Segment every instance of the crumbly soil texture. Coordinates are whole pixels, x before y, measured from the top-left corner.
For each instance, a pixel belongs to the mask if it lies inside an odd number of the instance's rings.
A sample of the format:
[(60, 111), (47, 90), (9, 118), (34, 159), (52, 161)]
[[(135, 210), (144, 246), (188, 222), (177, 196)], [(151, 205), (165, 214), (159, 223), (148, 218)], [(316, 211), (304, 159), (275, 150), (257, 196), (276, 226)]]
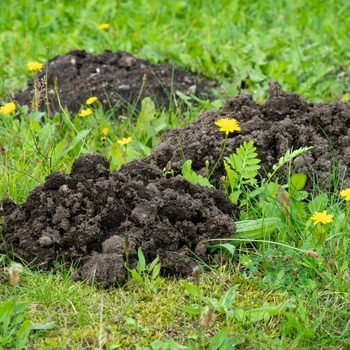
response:
[(214, 244), (205, 241), (215, 238), (231, 237), (235, 230), (234, 218), (237, 214), (237, 209), (220, 191), (191, 184), (181, 177), (166, 179), (160, 169), (151, 165), (138, 161), (131, 162), (117, 172), (110, 172), (108, 160), (98, 155), (88, 155), (77, 159), (73, 165), (71, 174), (53, 173), (46, 180), (44, 184), (35, 188), (21, 207), (8, 200), (2, 200), (0, 215), (5, 218), (6, 225), (2, 233), (4, 241), (0, 246), (0, 253), (11, 252), (41, 268), (51, 268), (56, 261), (64, 261), (79, 267), (76, 272), (76, 278), (97, 282), (106, 287), (112, 287), (125, 281), (127, 277), (126, 265), (133, 268), (137, 261), (137, 251), (140, 246), (148, 263), (159, 256), (163, 275), (186, 276), (192, 273), (198, 259), (208, 263), (208, 246)]
[[(226, 155), (232, 152), (244, 141), (254, 140), (264, 170), (268, 172), (289, 147), (295, 149), (308, 146), (314, 147), (293, 165), (295, 171), (312, 171), (312, 176), (322, 182), (332, 183), (331, 168), (335, 161), (339, 171), (349, 183), (350, 175), (350, 105), (342, 102), (316, 104), (308, 102), (297, 94), (283, 92), (279, 83), (272, 83), (266, 104), (256, 104), (250, 95), (241, 95), (227, 102), (224, 107), (216, 111), (205, 112), (194, 122), (181, 129), (170, 130), (150, 157), (127, 164), (119, 172), (110, 172), (108, 160), (98, 155), (90, 155), (76, 159), (70, 174), (53, 173), (46, 180), (44, 184), (35, 188), (21, 207), (9, 200), (3, 200), (0, 206), (0, 216), (4, 217), (6, 224), (2, 232), (4, 240), (0, 247), (0, 252), (12, 252), (24, 259), (44, 268), (50, 268), (56, 260), (79, 265), (76, 274), (77, 278), (99, 282), (108, 288), (124, 282), (127, 276), (125, 264), (133, 268), (137, 260), (137, 249), (141, 246), (148, 263), (159, 255), (164, 275), (185, 276), (191, 274), (198, 258), (208, 263), (208, 239), (229, 237), (234, 233), (237, 210), (219, 190), (210, 189), (191, 184), (179, 176), (168, 178), (164, 177), (163, 169), (171, 167), (175, 174), (179, 173), (184, 159), (192, 159), (194, 170), (205, 173), (205, 161), (213, 166), (218, 158), (223, 145), (224, 135), (214, 123), (221, 118), (236, 118), (241, 126), (242, 132), (229, 134)], [(219, 165), (212, 179), (219, 179), (225, 175), (223, 167)]]
[[(350, 105), (344, 102), (324, 103), (308, 103), (306, 99), (294, 93), (285, 93), (278, 82), (270, 84), (269, 96), (265, 104), (259, 104), (254, 101), (251, 95), (245, 94), (240, 95), (230, 100), (220, 110), (204, 112), (195, 122), (189, 124), (183, 129), (173, 129), (164, 135), (155, 152), (144, 161), (162, 168), (170, 165), (175, 174), (179, 173), (184, 159), (192, 159), (193, 169), (205, 175), (207, 170), (204, 164), (207, 160), (212, 168), (220, 154), (225, 136), (214, 123), (221, 118), (235, 118), (240, 122), (241, 132), (230, 133), (227, 141), (226, 156), (231, 153), (245, 141), (253, 140), (261, 161), (263, 175), (271, 171), (273, 167), (289, 148), (295, 150), (302, 147), (311, 146), (312, 150), (308, 152), (293, 162), (293, 171), (300, 171), (307, 172), (309, 180), (308, 187), (312, 188), (312, 182), (317, 181), (318, 185), (331, 186), (336, 179), (345, 181), (344, 185), (350, 184)], [(217, 167), (214, 177), (218, 180), (226, 174), (222, 165)]]
[[(127, 52), (114, 52), (107, 51), (98, 55), (92, 55), (82, 51), (74, 51), (54, 58), (48, 62), (48, 93), (49, 107), (51, 114), (60, 110), (55, 89), (55, 81), (62, 106), (67, 108), (73, 113), (77, 113), (88, 98), (92, 96), (98, 97), (105, 109), (114, 109), (117, 114), (137, 113), (140, 107), (140, 103), (144, 97), (151, 97), (158, 108), (167, 108), (171, 106), (176, 106), (181, 102), (176, 93), (179, 91), (187, 95), (191, 95), (205, 99), (212, 96), (210, 92), (216, 83), (203, 78), (195, 77), (184, 70), (169, 64), (153, 64), (143, 59), (138, 58)], [(35, 79), (30, 80), (26, 89), (15, 95), (15, 99), (18, 103), (31, 106), (34, 96), (34, 90), (39, 91), (39, 110), (46, 111), (45, 66)]]

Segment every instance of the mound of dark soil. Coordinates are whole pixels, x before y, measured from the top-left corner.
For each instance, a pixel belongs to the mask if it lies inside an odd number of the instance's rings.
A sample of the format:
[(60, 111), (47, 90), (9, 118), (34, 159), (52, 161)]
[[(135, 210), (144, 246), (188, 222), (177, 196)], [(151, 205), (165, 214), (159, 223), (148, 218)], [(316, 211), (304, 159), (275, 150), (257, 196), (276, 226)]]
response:
[[(334, 155), (340, 164), (340, 172), (345, 175), (346, 180), (350, 181), (350, 105), (344, 102), (326, 103), (309, 103), (302, 97), (293, 93), (285, 93), (277, 82), (270, 85), (269, 97), (265, 104), (260, 105), (253, 101), (250, 95), (243, 94), (227, 102), (224, 107), (217, 111), (204, 112), (197, 121), (189, 124), (183, 129), (174, 129), (165, 134), (161, 142), (153, 154), (145, 161), (163, 169), (169, 161), (175, 173), (180, 171), (184, 156), (193, 161), (193, 168), (200, 172), (205, 173), (205, 161), (209, 161), (212, 167), (218, 158), (223, 145), (224, 135), (214, 123), (217, 119), (226, 117), (235, 118), (240, 122), (242, 132), (229, 134), (226, 155), (232, 152), (245, 141), (253, 140), (255, 144), (265, 170), (270, 172), (272, 167), (289, 147), (295, 149), (307, 146), (314, 146), (312, 150), (304, 155), (295, 166), (301, 170), (312, 170), (319, 180), (329, 182), (330, 172)], [(225, 173), (222, 166), (215, 171), (217, 179)]]
[[(59, 110), (54, 85), (55, 80), (57, 79), (59, 95), (63, 106), (68, 108), (71, 112), (77, 113), (88, 97), (96, 96), (103, 102), (106, 108), (114, 107), (118, 113), (125, 113), (139, 107), (141, 101), (144, 97), (151, 96), (157, 107), (169, 107), (169, 103), (175, 103), (176, 91), (202, 98), (210, 97), (210, 89), (217, 83), (204, 79), (198, 79), (188, 73), (183, 69), (175, 67), (169, 64), (152, 64), (145, 60), (137, 58), (126, 52), (118, 52), (114, 53), (107, 51), (99, 55), (91, 55), (83, 51), (72, 51), (62, 56), (58, 56), (49, 61), (48, 74), (48, 88), (51, 113)], [(23, 91), (15, 95), (15, 100), (22, 104), (30, 105), (33, 99), (34, 79), (28, 83), (28, 87)], [(44, 84), (45, 68), (36, 76), (41, 83), (42, 95), (39, 110), (45, 110), (45, 97)]]
[[(126, 279), (124, 264), (127, 255), (131, 267), (137, 260), (136, 250), (141, 246), (148, 263), (159, 254), (164, 275), (185, 275), (191, 273), (194, 266), (190, 250), (207, 262), (207, 246), (203, 243), (206, 239), (230, 236), (235, 230), (233, 219), (237, 213), (235, 208), (219, 191), (192, 185), (181, 177), (165, 178), (162, 171), (170, 160), (173, 171), (180, 172), (184, 156), (192, 161), (195, 170), (204, 172), (206, 159), (213, 166), (218, 158), (225, 137), (214, 123), (217, 119), (226, 117), (237, 118), (243, 131), (229, 135), (226, 154), (232, 152), (244, 141), (254, 140), (264, 168), (269, 171), (288, 148), (313, 147), (296, 166), (303, 170), (311, 167), (320, 180), (329, 181), (332, 159), (335, 154), (348, 182), (350, 178), (350, 106), (346, 103), (317, 104), (308, 102), (296, 94), (283, 92), (279, 83), (273, 83), (270, 88), (270, 96), (264, 105), (256, 104), (250, 95), (241, 95), (231, 100), (220, 110), (203, 113), (197, 121), (180, 130), (176, 129), (168, 132), (154, 153), (144, 160), (130, 163), (117, 172), (110, 172), (107, 160), (100, 156), (89, 156), (76, 159), (70, 175), (55, 173), (49, 176), (43, 184), (32, 191), (24, 205), (20, 207), (5, 199), (0, 206), (0, 215), (5, 218), (6, 226), (3, 232), (6, 244), (0, 245), (0, 252), (13, 249), (15, 253), (28, 261), (33, 261), (46, 268), (50, 267), (56, 259), (70, 262), (81, 261), (77, 274), (77, 278), (92, 279), (109, 287)], [(218, 179), (224, 172), (222, 167), (218, 167), (215, 175)]]
[(232, 216), (237, 215), (236, 208), (219, 191), (192, 185), (181, 177), (166, 179), (158, 168), (138, 161), (130, 163), (117, 172), (109, 172), (109, 162), (104, 157), (88, 155), (75, 160), (71, 174), (52, 173), (46, 180), (44, 184), (35, 188), (21, 207), (5, 199), (0, 206), (0, 216), (4, 216), (6, 224), (3, 234), (6, 243), (0, 244), (0, 252), (13, 251), (22, 258), (44, 268), (49, 268), (55, 260), (74, 262), (82, 260), (76, 277), (97, 281), (108, 287), (124, 282), (126, 275), (124, 263), (127, 253), (130, 266), (134, 265), (137, 259), (136, 250), (141, 246), (148, 263), (159, 255), (163, 274), (179, 276), (190, 274), (195, 266), (191, 253), (193, 252), (200, 258), (207, 262), (207, 245), (201, 241), (213, 238), (228, 237), (236, 230)]

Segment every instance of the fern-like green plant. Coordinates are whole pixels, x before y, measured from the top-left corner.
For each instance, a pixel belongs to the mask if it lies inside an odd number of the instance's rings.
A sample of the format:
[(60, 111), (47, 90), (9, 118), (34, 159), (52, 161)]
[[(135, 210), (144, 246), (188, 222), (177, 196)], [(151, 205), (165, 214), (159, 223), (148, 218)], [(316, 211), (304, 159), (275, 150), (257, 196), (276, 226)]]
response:
[(224, 158), (224, 164), (227, 176), (227, 193), (230, 199), (233, 203), (237, 204), (240, 197), (243, 192), (244, 186), (257, 187), (257, 181), (256, 177), (260, 168), (260, 160), (256, 152), (256, 148), (251, 140), (250, 142), (244, 142), (240, 147), (236, 149), (236, 152), (227, 157)]

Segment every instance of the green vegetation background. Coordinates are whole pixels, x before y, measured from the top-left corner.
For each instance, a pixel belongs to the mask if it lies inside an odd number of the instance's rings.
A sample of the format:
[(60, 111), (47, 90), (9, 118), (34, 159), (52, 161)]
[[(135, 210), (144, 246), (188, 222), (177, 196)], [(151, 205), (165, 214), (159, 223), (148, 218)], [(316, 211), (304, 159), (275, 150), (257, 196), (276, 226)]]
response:
[[(0, 260), (0, 302), (15, 297), (28, 305), (24, 315), (34, 322), (54, 322), (53, 328), (30, 334), (33, 349), (135, 349), (196, 349), (224, 349), (225, 340), (243, 349), (346, 349), (350, 346), (349, 241), (349, 228), (346, 222), (344, 232), (334, 232), (341, 238), (325, 249), (307, 255), (293, 249), (292, 240), (277, 246), (267, 243), (258, 245), (259, 250), (241, 248), (235, 252), (234, 264), (227, 264), (207, 275), (202, 276), (195, 286), (185, 281), (162, 279), (156, 293), (132, 280), (123, 288), (105, 292), (82, 283), (72, 282), (70, 273), (57, 266), (56, 273), (42, 273), (26, 268), (21, 274), (21, 283), (14, 287), (9, 283), (5, 270), (5, 261)], [(49, 58), (77, 49), (84, 49), (91, 53), (99, 53), (105, 50), (125, 50), (154, 62), (170, 62), (196, 73), (202, 73), (223, 83), (221, 98), (238, 94), (243, 80), (256, 99), (266, 97), (269, 81), (278, 79), (286, 90), (294, 91), (315, 101), (349, 100), (349, 51), (350, 4), (346, 1), (271, 1), (142, 0), (126, 1), (98, 0), (1, 0), (0, 5), (0, 103), (11, 101), (13, 93), (26, 86), (26, 80), (34, 76), (25, 68), (28, 61), (46, 61), (48, 48)], [(157, 143), (160, 134), (170, 127), (182, 126), (197, 116), (200, 109), (213, 106), (205, 103), (184, 113), (154, 111), (151, 102), (145, 101), (137, 126), (130, 120), (117, 124), (112, 116), (97, 108), (90, 119), (58, 114), (52, 119), (39, 113), (30, 113), (26, 107), (19, 107), (17, 119), (1, 115), (0, 128), (1, 161), (0, 166), (0, 196), (9, 195), (22, 203), (30, 190), (54, 170), (68, 171), (72, 161), (81, 153), (97, 151), (112, 160), (112, 168), (118, 168), (123, 162), (149, 154)], [(338, 195), (332, 195), (327, 210), (347, 215), (341, 208)], [(127, 149), (118, 147), (115, 140), (132, 135), (133, 141)], [(109, 127), (108, 140), (101, 140), (101, 129)], [(103, 30), (98, 27), (102, 23), (110, 23), (110, 28)], [(206, 319), (214, 307), (214, 320)], [(185, 347), (171, 343), (168, 339), (174, 339)], [(143, 122), (151, 126), (146, 133)], [(150, 344), (159, 338), (163, 342)], [(212, 338), (217, 333), (222, 338)]]
[[(257, 96), (265, 96), (268, 81), (278, 79), (286, 89), (295, 91), (314, 100), (348, 99), (349, 85), (349, 50), (350, 10), (348, 1), (333, 1), (273, 0), (261, 1), (217, 0), (213, 1), (199, 0), (180, 1), (166, 0), (134, 0), (130, 1), (92, 0), (38, 0), (2, 0), (0, 6), (0, 73), (1, 79), (0, 96), (4, 97), (25, 86), (28, 76), (25, 65), (28, 60), (46, 59), (46, 46), (50, 57), (76, 49), (84, 49), (91, 53), (98, 53), (104, 50), (126, 50), (154, 62), (171, 62), (195, 72), (200, 72), (226, 83), (228, 94), (235, 94), (244, 79), (248, 84), (249, 90)], [(99, 30), (99, 23), (108, 23), (112, 26), (107, 30)]]

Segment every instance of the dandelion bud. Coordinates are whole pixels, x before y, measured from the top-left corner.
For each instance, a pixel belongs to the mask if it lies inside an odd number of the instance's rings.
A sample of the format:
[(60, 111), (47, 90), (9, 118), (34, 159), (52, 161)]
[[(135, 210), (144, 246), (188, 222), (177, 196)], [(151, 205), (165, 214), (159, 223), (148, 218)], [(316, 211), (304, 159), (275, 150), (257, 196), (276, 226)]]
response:
[(201, 320), (201, 325), (205, 328), (209, 328), (209, 327), (212, 323), (214, 321), (215, 317), (213, 310), (212, 311), (211, 307)]
[(200, 284), (201, 278), (201, 272), (199, 267), (197, 265), (193, 270), (192, 276), (193, 274), (195, 284), (198, 285)]
[(306, 251), (306, 255), (310, 257), (317, 258), (319, 257), (319, 253), (315, 251), (311, 250), (307, 250), (309, 251)]
[(23, 270), (23, 268), (21, 264), (17, 263), (12, 263), (8, 270), (8, 271), (10, 282), (14, 287), (18, 285), (20, 281), (20, 274)]

